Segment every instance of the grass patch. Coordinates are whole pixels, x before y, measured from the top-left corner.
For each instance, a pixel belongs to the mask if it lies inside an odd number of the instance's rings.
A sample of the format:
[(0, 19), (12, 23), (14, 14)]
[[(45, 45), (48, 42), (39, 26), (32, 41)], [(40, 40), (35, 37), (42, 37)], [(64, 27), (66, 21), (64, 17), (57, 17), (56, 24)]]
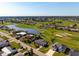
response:
[(27, 51), (27, 47), (26, 49), (22, 49), (20, 52), (22, 53), (26, 51)]
[(52, 55), (55, 56), (67, 56), (62, 52), (58, 53), (60, 52), (56, 52)]
[(8, 38), (4, 36), (1, 36), (1, 38), (3, 38), (5, 40), (9, 39)]
[(38, 50), (44, 53), (46, 53), (49, 49), (49, 47), (43, 47)]
[(70, 48), (72, 48), (76, 50), (79, 50), (79, 46), (78, 48), (79, 45), (79, 42), (75, 40), (71, 39), (65, 39), (67, 38), (63, 39), (65, 38), (62, 39), (60, 38), (55, 41), (65, 45)]
[(16, 24), (17, 27), (24, 28), (31, 28), (36, 29), (36, 27), (32, 25), (22, 24), (18, 23), (20, 24)]
[(21, 47), (20, 44), (19, 44), (15, 42), (10, 42), (12, 48), (20, 49), (19, 48)]
[(0, 25), (9, 25), (13, 24), (10, 22), (3, 22), (3, 24), (0, 22)]

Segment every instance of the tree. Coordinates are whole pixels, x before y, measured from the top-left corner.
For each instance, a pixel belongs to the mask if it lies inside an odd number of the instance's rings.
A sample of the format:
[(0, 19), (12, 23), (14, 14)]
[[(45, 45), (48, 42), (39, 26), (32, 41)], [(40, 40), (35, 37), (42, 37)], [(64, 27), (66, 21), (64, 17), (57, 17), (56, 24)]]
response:
[(29, 52), (29, 56), (33, 56), (33, 49), (31, 48)]
[(28, 39), (27, 42), (30, 43), (31, 43), (31, 40)]

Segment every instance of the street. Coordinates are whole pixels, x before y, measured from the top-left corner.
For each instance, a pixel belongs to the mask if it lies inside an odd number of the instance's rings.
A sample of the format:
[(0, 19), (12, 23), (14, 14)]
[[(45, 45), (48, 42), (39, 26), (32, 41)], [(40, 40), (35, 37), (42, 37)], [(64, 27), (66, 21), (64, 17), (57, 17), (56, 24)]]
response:
[(41, 52), (34, 48), (33, 48), (28, 45), (27, 45), (19, 40), (16, 39), (6, 34), (7, 33), (0, 32), (0, 34), (7, 37), (8, 39), (9, 37), (8, 41), (11, 41), (9, 42), (14, 41), (17, 43), (20, 43), (23, 48), (28, 48), (26, 49), (30, 50), (30, 48), (32, 48), (34, 53), (39, 56), (47, 56), (45, 54)]

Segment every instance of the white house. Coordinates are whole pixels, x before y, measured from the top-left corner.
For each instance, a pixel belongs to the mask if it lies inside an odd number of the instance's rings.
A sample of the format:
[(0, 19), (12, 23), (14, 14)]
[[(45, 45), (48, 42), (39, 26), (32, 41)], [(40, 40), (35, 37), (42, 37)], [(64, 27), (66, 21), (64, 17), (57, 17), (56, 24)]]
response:
[(12, 47), (4, 47), (2, 50), (3, 53), (0, 55), (5, 56), (7, 56), (13, 54), (17, 52), (16, 50), (11, 48)]
[(27, 32), (20, 32), (15, 34), (19, 35), (23, 35), (22, 36), (27, 34), (25, 33)]

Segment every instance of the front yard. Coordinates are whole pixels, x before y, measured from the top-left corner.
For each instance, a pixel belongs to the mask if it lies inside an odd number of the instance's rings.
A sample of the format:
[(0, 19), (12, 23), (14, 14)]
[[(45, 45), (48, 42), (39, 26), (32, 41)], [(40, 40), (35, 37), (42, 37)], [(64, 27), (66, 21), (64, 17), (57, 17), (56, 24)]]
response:
[(10, 42), (11, 47), (17, 49), (19, 49), (21, 47), (19, 43), (14, 42)]
[(51, 56), (67, 56), (65, 54), (61, 52), (59, 53), (60, 52), (56, 52)]

